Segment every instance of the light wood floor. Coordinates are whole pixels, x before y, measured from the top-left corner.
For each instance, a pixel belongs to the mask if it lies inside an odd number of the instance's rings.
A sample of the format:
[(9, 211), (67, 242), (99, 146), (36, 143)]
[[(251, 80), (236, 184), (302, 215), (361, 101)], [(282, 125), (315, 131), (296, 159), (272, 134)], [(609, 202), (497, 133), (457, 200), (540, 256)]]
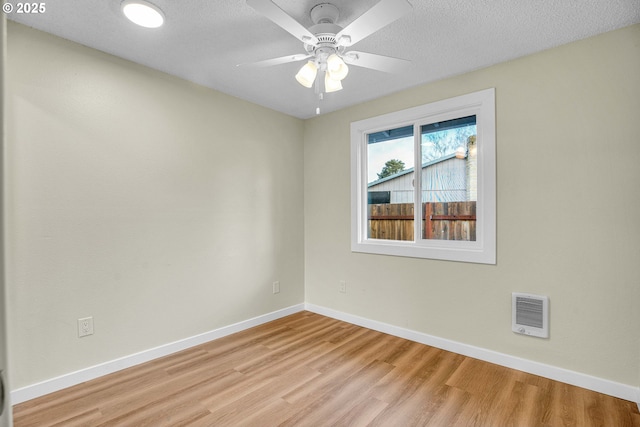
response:
[(307, 312), (302, 312), (164, 358), (125, 370), (24, 403), (14, 407), (15, 426), (331, 426), (551, 426), (640, 426), (640, 416), (636, 404), (427, 346)]

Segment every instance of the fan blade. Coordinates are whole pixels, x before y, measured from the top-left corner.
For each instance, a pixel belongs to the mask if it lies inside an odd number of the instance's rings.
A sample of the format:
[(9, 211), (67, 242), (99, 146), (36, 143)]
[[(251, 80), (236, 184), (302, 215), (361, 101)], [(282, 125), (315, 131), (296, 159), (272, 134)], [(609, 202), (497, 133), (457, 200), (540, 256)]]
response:
[(410, 66), (411, 62), (407, 60), (374, 54), (356, 51), (348, 51), (343, 56), (343, 60), (348, 64), (381, 71), (389, 73), (400, 73), (407, 70)]
[(396, 20), (412, 10), (411, 4), (406, 0), (382, 0), (374, 6), (342, 30), (336, 36), (336, 38), (342, 46), (350, 46), (354, 44)]
[(270, 0), (247, 0), (247, 4), (262, 14), (301, 41), (314, 46), (318, 43), (317, 37), (307, 29)]
[(287, 63), (300, 61), (308, 58), (312, 56), (308, 54), (298, 54), (294, 55), (291, 55), (250, 63), (237, 64), (238, 67), (257, 68), (267, 67)]

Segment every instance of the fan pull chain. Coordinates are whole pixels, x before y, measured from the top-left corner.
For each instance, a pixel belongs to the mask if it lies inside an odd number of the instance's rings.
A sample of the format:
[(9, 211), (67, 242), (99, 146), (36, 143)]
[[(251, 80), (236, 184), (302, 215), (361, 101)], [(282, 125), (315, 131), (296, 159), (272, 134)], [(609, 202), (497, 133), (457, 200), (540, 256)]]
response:
[(320, 104), (324, 97), (324, 93), (320, 92), (318, 95), (318, 105), (316, 109), (316, 115), (319, 115), (320, 113)]

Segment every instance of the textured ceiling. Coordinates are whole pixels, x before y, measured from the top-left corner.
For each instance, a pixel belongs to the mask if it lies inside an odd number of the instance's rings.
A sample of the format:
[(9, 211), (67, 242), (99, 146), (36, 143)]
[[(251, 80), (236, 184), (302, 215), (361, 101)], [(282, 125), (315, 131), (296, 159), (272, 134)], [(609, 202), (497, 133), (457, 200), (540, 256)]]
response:
[[(44, 14), (8, 14), (9, 19), (38, 29), (299, 118), (314, 117), (318, 105), (326, 113), (422, 84), (477, 69), (640, 22), (640, 0), (409, 0), (413, 7), (412, 12), (354, 45), (351, 49), (412, 60), (410, 71), (397, 75), (352, 66), (341, 91), (325, 95), (324, 101), (319, 101), (313, 91), (298, 84), (293, 77), (304, 61), (261, 69), (236, 67), (240, 64), (305, 52), (301, 42), (247, 5), (244, 0), (151, 0), (165, 12), (166, 24), (158, 29), (147, 29), (136, 26), (125, 19), (120, 10), (121, 0), (48, 0)], [(329, 1), (341, 9), (337, 24), (344, 27), (375, 4), (378, 0), (273, 0), (276, 4), (305, 26), (312, 26), (308, 11), (316, 4)]]

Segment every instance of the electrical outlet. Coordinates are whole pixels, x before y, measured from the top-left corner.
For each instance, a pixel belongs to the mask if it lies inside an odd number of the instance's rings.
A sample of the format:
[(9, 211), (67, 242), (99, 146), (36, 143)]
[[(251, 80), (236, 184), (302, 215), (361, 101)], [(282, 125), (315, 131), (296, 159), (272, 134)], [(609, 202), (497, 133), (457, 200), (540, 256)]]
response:
[(344, 293), (346, 293), (346, 281), (342, 280), (339, 283), (339, 292)]
[(78, 319), (78, 337), (82, 337), (94, 334), (93, 317), (85, 317), (87, 318), (82, 318)]
[(272, 290), (273, 294), (276, 294), (280, 292), (280, 282), (278, 281), (274, 281), (272, 285)]

